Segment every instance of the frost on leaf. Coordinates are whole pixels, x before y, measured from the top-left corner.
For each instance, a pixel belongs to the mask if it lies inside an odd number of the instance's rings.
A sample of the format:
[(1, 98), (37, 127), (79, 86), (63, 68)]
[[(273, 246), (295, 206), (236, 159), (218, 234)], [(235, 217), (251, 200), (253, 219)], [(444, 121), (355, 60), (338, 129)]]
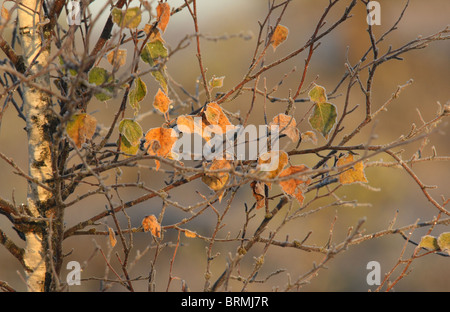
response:
[(210, 126), (211, 125), (216, 125), (220, 128), (222, 133), (225, 133), (233, 128), (232, 124), (227, 117), (220, 106), (216, 103), (212, 102), (207, 105), (207, 106), (204, 112), (206, 119)]
[[(111, 74), (106, 69), (99, 67), (93, 67), (89, 73), (88, 78), (89, 83), (96, 84), (94, 85), (99, 86), (113, 82), (113, 78)], [(106, 101), (112, 98), (112, 96), (108, 94), (104, 93), (100, 91), (96, 91), (94, 94), (97, 99), (101, 101)], [(107, 86), (103, 88), (107, 91), (107, 92), (112, 94), (114, 91), (114, 86)]]
[(223, 81), (225, 77), (226, 76), (221, 76), (223, 77), (214, 77), (209, 81), (209, 85), (213, 88), (221, 88), (223, 85)]
[(267, 152), (260, 155), (258, 159), (258, 168), (262, 173), (263, 177), (267, 179), (272, 179), (278, 176), (279, 173), (281, 172), (288, 162), (288, 156), (286, 152), (282, 151), (270, 151), (272, 152)]
[(277, 47), (281, 44), (287, 39), (289, 31), (288, 28), (282, 25), (278, 25), (275, 29), (273, 34), (272, 37), (272, 46), (274, 51), (275, 51)]
[(159, 238), (161, 237), (161, 226), (154, 215), (148, 215), (150, 216), (146, 216), (142, 221), (142, 225), (145, 232), (149, 232), (150, 231), (154, 237)]
[(265, 198), (266, 200), (265, 191), (265, 185), (263, 182), (257, 181), (253, 181), (250, 185), (252, 189), (254, 198), (255, 198), (256, 202), (256, 209), (259, 209), (265, 206)]
[(315, 85), (313, 89), (309, 93), (309, 97), (312, 102), (315, 102), (314, 110), (309, 119), (309, 122), (312, 128), (321, 133), (323, 137), (327, 139), (330, 132), (334, 126), (336, 122), (337, 114), (336, 106), (333, 104), (327, 102), (326, 89), (320, 86)]
[(140, 107), (139, 103), (144, 99), (147, 93), (147, 87), (145, 83), (143, 82), (141, 78), (137, 78), (135, 82), (135, 88), (129, 92), (129, 100), (130, 104), (133, 108), (135, 111), (135, 115), (139, 112), (140, 108)]
[(168, 113), (170, 104), (173, 102), (161, 89), (158, 89), (158, 90), (154, 98), (153, 106), (165, 115)]
[(137, 7), (129, 8), (123, 11), (116, 7), (111, 11), (111, 13), (112, 19), (114, 23), (121, 27), (131, 28), (130, 29), (138, 27), (141, 21), (141, 10)]
[[(340, 183), (345, 184), (351, 184), (357, 182), (364, 182), (364, 183), (368, 182), (365, 176), (364, 169), (364, 165), (361, 160), (360, 162), (357, 162), (350, 167), (340, 168), (338, 169), (340, 173), (339, 178)], [(340, 167), (350, 163), (354, 162), (353, 154), (349, 153), (348, 155), (340, 158), (337, 162), (337, 167)]]
[(125, 49), (115, 49), (113, 50), (107, 54), (107, 59), (110, 64), (114, 66), (120, 67), (124, 65), (126, 62), (127, 50)]
[[(149, 155), (154, 155), (159, 156), (165, 158), (172, 158), (172, 149), (174, 145), (178, 138), (175, 130), (170, 128), (157, 127), (159, 128), (153, 128), (148, 131), (145, 136), (145, 142), (144, 147)], [(156, 164), (156, 169), (158, 170), (160, 166), (160, 162), (157, 160), (155, 160)]]
[(119, 131), (121, 135), (120, 148), (121, 151), (127, 154), (135, 155), (139, 149), (140, 141), (143, 135), (142, 129), (139, 123), (131, 119), (123, 119), (119, 124)]
[(426, 235), (422, 237), (418, 247), (424, 248), (430, 251), (432, 251), (439, 250), (439, 246), (436, 238), (430, 235)]
[[(202, 181), (211, 189), (215, 191), (219, 191), (223, 189), (227, 183), (229, 179), (230, 174), (227, 172), (219, 172), (215, 173), (207, 173), (202, 177)], [(226, 160), (214, 160), (212, 164), (208, 170), (217, 170), (224, 169), (222, 170), (230, 169), (231, 165), (230, 161)], [(221, 201), (223, 195), (223, 191), (219, 196), (219, 201)]]
[(279, 127), (278, 131), (283, 134), (285, 134), (290, 138), (292, 142), (297, 143), (299, 139), (300, 133), (298, 129), (297, 127), (296, 129), (296, 121), (294, 117), (293, 116), (289, 116), (281, 113), (282, 114), (280, 114), (273, 118), (272, 123), (271, 121), (270, 126), (277, 126)]
[(70, 119), (67, 124), (66, 131), (68, 135), (74, 142), (77, 147), (81, 149), (81, 145), (92, 138), (95, 132), (97, 121), (94, 117), (86, 114), (74, 114)]
[(158, 27), (162, 30), (160, 31), (165, 32), (165, 30), (170, 19), (171, 12), (170, 11), (170, 6), (167, 2), (165, 3), (160, 2), (157, 7), (156, 10), (157, 11)]
[(303, 193), (306, 189), (307, 185), (311, 182), (310, 178), (304, 175), (297, 174), (310, 169), (304, 165), (294, 165), (296, 166), (291, 166), (287, 168), (280, 172), (279, 178), (287, 177), (292, 175), (293, 177), (290, 179), (283, 179), (279, 181), (280, 186), (285, 193), (290, 196), (294, 198), (298, 201), (302, 206), (304, 198)]

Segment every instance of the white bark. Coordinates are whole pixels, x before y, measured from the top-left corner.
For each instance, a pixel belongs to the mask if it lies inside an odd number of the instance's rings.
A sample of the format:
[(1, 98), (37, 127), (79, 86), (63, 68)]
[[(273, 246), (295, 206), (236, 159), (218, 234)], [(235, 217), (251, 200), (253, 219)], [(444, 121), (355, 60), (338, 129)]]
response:
[[(24, 84), (24, 100), (27, 122), (27, 127), (29, 151), (29, 175), (38, 181), (44, 181), (52, 177), (52, 172), (50, 146), (50, 139), (45, 134), (45, 128), (48, 122), (50, 100), (46, 93)], [(25, 64), (28, 69), (34, 61), (28, 75), (39, 73), (47, 66), (49, 56), (49, 49), (45, 48), (43, 39), (39, 33), (38, 24), (41, 20), (41, 0), (22, 0), (18, 11), (19, 31)], [(43, 231), (37, 230), (26, 233), (26, 245), (24, 259), (25, 263), (31, 271), (27, 273), (28, 291), (44, 291), (44, 286), (47, 263), (46, 259), (47, 247), (46, 237)], [(30, 182), (27, 197), (28, 207), (33, 217), (46, 217), (39, 208), (39, 204), (46, 202), (51, 196), (51, 192)], [(41, 74), (32, 81), (44, 88), (50, 88), (49, 74)]]

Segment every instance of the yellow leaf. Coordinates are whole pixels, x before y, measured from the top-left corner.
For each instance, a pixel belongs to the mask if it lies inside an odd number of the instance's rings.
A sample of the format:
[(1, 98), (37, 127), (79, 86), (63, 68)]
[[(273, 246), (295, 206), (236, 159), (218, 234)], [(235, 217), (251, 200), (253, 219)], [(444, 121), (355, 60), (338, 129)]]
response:
[(145, 232), (149, 232), (150, 231), (154, 237), (160, 238), (161, 236), (161, 226), (154, 215), (149, 215), (151, 216), (146, 216), (142, 221), (142, 225)]
[(272, 37), (272, 46), (274, 51), (275, 51), (277, 47), (287, 39), (289, 30), (288, 29), (288, 28), (282, 25), (278, 25), (275, 29), (273, 34)]
[(127, 50), (125, 49), (120, 49), (116, 50), (113, 50), (107, 54), (107, 59), (110, 64), (114, 66), (119, 66), (117, 67), (123, 66), (126, 62)]
[(71, 117), (67, 124), (66, 130), (69, 137), (74, 141), (76, 146), (80, 149), (82, 144), (91, 139), (95, 132), (97, 122), (95, 118), (89, 115), (82, 113), (84, 114), (76, 114)]
[(197, 237), (197, 233), (189, 230), (184, 230), (184, 232), (185, 236), (189, 238), (193, 238)]
[(108, 227), (109, 237), (110, 243), (113, 248), (116, 245), (117, 241), (117, 239), (116, 239), (114, 230), (112, 228)]
[(171, 13), (170, 10), (170, 6), (167, 2), (165, 3), (160, 2), (157, 7), (156, 9), (157, 11), (157, 18), (159, 22), (158, 25), (162, 32), (165, 32), (165, 30), (169, 21)]
[(164, 114), (165, 114), (169, 111), (169, 107), (170, 105), (173, 101), (160, 89), (159, 88), (154, 98), (153, 106), (157, 109)]
[[(340, 183), (345, 184), (349, 184), (357, 182), (364, 182), (364, 183), (368, 182), (365, 176), (364, 169), (364, 165), (361, 161), (356, 163), (351, 167), (339, 168), (339, 172), (343, 172), (339, 176)], [(343, 157), (339, 159), (336, 165), (340, 167), (350, 163), (354, 162), (353, 156), (350, 152), (348, 155)]]
[(273, 118), (273, 121), (268, 125), (273, 126), (277, 126), (279, 127), (278, 131), (281, 133), (285, 134), (290, 138), (292, 142), (296, 143), (299, 141), (300, 133), (298, 128), (296, 128), (296, 121), (294, 117), (293, 116), (289, 116), (285, 114), (280, 114)]
[[(311, 181), (309, 177), (299, 175), (295, 176), (291, 179), (282, 180), (279, 182), (280, 186), (284, 192), (288, 195), (293, 197), (302, 205), (304, 199), (303, 192), (307, 186)], [(304, 165), (299, 165), (295, 166), (291, 166), (287, 168), (280, 172), (279, 178), (286, 177), (301, 172), (308, 170), (308, 167)]]
[[(153, 128), (148, 131), (145, 136), (146, 143), (145, 141), (144, 147), (147, 151), (149, 155), (154, 155), (166, 158), (172, 158), (172, 149), (174, 144), (178, 138), (175, 130), (170, 128), (164, 128), (160, 127), (158, 128)], [(160, 162), (156, 160), (156, 169), (158, 170), (160, 166)]]

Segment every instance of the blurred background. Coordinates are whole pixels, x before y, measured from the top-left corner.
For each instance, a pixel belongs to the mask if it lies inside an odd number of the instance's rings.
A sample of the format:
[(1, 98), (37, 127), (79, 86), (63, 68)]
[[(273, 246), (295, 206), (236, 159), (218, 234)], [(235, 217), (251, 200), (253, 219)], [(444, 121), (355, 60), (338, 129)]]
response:
[[(275, 239), (301, 240), (311, 231), (307, 244), (322, 246), (328, 239), (330, 225), (336, 216), (333, 240), (337, 244), (344, 239), (349, 228), (366, 216), (365, 234), (385, 230), (398, 211), (395, 227), (432, 219), (438, 212), (425, 198), (419, 187), (404, 170), (369, 166), (365, 171), (371, 187), (381, 189), (375, 192), (359, 185), (341, 187), (337, 194), (343, 198), (369, 204), (356, 207), (330, 207), (290, 223), (279, 232)], [(405, 53), (402, 61), (389, 61), (378, 68), (375, 78), (372, 99), (374, 110), (379, 107), (402, 85), (412, 78), (414, 82), (378, 116), (376, 122), (356, 136), (349, 144), (366, 143), (372, 131), (378, 136), (372, 144), (386, 144), (409, 132), (412, 124), (422, 125), (417, 109), (425, 120), (433, 119), (439, 107), (437, 101), (443, 105), (450, 100), (450, 41), (438, 41), (431, 44), (425, 49)], [(263, 21), (268, 11), (268, 0), (198, 0), (199, 29), (203, 36), (223, 38), (219, 40), (201, 40), (203, 61), (209, 77), (225, 76), (224, 85), (220, 92), (226, 92), (242, 79), (247, 70), (254, 52), (259, 29), (258, 21)], [(368, 291), (377, 288), (366, 283), (367, 263), (374, 260), (380, 262), (382, 278), (396, 263), (406, 242), (400, 235), (375, 239), (353, 246), (327, 264), (328, 269), (322, 271), (301, 289), (305, 291)], [(305, 87), (317, 77), (317, 83), (330, 91), (334, 89), (344, 73), (347, 59), (353, 66), (371, 45), (367, 31), (365, 7), (359, 1), (350, 18), (322, 40), (309, 65)], [(398, 26), (380, 45), (380, 54), (390, 47), (397, 48), (418, 37), (433, 34), (446, 27), (450, 19), (450, 2), (446, 0), (419, 1), (411, 0), (404, 17)], [(253, 283), (247, 290), (258, 291), (284, 290), (290, 276), (293, 281), (323, 259), (321, 255), (274, 246), (268, 250), (263, 267), (256, 279), (262, 279), (281, 268), (287, 270), (272, 277), (265, 283)], [(289, 28), (289, 37), (275, 52), (269, 47), (265, 60), (266, 65), (301, 47), (310, 37), (328, 1), (293, 0), (280, 23)], [(410, 273), (393, 288), (397, 291), (450, 291), (450, 258), (430, 255), (415, 260), (409, 268)], [(176, 254), (172, 274), (180, 279), (173, 281), (169, 290), (181, 291), (180, 280), (185, 280), (191, 290), (203, 290), (207, 243), (199, 239), (187, 238), (181, 235), (181, 245)], [(82, 278), (104, 277), (105, 263), (100, 253), (93, 253), (98, 245), (107, 252), (110, 247), (107, 237), (74, 236), (66, 240), (63, 251), (68, 254), (64, 263), (75, 260), (83, 266)], [(24, 125), (10, 106), (3, 117), (0, 135), (0, 150), (23, 168), (27, 168), (27, 146)], [(284, 79), (274, 96), (287, 98), (289, 90), (296, 92), (307, 54), (302, 53), (264, 74), (258, 87), (263, 90), (263, 77), (269, 90)], [(189, 92), (194, 93), (199, 72), (195, 44), (194, 40), (187, 48), (173, 55), (167, 63), (168, 74)], [(441, 196), (449, 197), (449, 162), (426, 162), (413, 165), (413, 169), (424, 184), (438, 186), (429, 192), (441, 203)], [(224, 221), (226, 225), (219, 233), (220, 238), (237, 236), (245, 220), (244, 203), (251, 207), (254, 201), (250, 187), (244, 186), (238, 193)], [(26, 202), (26, 184), (5, 161), (0, 161), (0, 196), (18, 203)], [(185, 9), (172, 17), (163, 37), (168, 47), (174, 49), (185, 36), (195, 32), (190, 13)], [(4, 248), (0, 246), (0, 278), (18, 290), (26, 290), (20, 265)], [(105, 210), (104, 197), (94, 196), (66, 210), (67, 227)], [(381, 25), (374, 26), (374, 34), (378, 38), (396, 22), (405, 4), (402, 0), (381, 1)], [(200, 180), (170, 191), (171, 199), (187, 206), (202, 200), (195, 192), (212, 193)], [(440, 132), (431, 135), (422, 157), (431, 156), (431, 146), (435, 146), (439, 156), (450, 155), (449, 128), (445, 120), (440, 125)], [(223, 272), (230, 254), (236, 251), (238, 243), (215, 243), (212, 254), (219, 254), (211, 264), (212, 282)], [(108, 127), (121, 100), (120, 92), (118, 98), (104, 103), (93, 100), (87, 111)], [(138, 171), (146, 185), (155, 189), (164, 187), (165, 175), (147, 169), (125, 169), (121, 181), (135, 181)], [(168, 247), (163, 250), (156, 262), (156, 290), (163, 291), (167, 288), (169, 265), (175, 249)], [(144, 216), (161, 213), (162, 201), (156, 198), (127, 210), (133, 227), (138, 227)], [(211, 236), (215, 223), (215, 213), (208, 211), (184, 226), (204, 236)], [(362, 94), (354, 89), (350, 106), (361, 105), (343, 124), (348, 131), (360, 123), (364, 115)], [(130, 271), (133, 277), (147, 277), (154, 257), (154, 250), (149, 250)], [(246, 115), (251, 103), (251, 93), (247, 92), (224, 106), (226, 110)], [(134, 236), (131, 260), (153, 243), (149, 233), (139, 233)], [(152, 111), (151, 103), (159, 85), (148, 75), (143, 78), (148, 87), (147, 97), (141, 105), (141, 112)], [(255, 257), (259, 256), (264, 245), (253, 248), (240, 265), (240, 273), (244, 277), (252, 271)], [(168, 206), (162, 225), (173, 224), (190, 215)], [(264, 124), (263, 97), (258, 97), (249, 123)], [(141, 120), (144, 132), (165, 122), (162, 115), (155, 113)], [(93, 278), (79, 286), (71, 286), (69, 291), (98, 291), (103, 284)], [(325, 20), (329, 26), (339, 18), (349, 1), (340, 1)], [(269, 121), (287, 107), (284, 102), (266, 102)], [(19, 244), (23, 245), (5, 217), (0, 216), (0, 228)], [(292, 163), (313, 166), (319, 159), (315, 156), (293, 156)], [(299, 122), (310, 107), (310, 103), (296, 103), (294, 115)], [(126, 201), (141, 195), (142, 190), (120, 190), (121, 200)], [(92, 46), (101, 31), (108, 12), (104, 9), (93, 35)], [(403, 147), (405, 160), (418, 150), (421, 141)], [(264, 216), (264, 211), (257, 211), (249, 230), (251, 234)], [(164, 233), (165, 241), (177, 242), (177, 231), (171, 230)], [(111, 251), (111, 262), (118, 269), (115, 253), (121, 253), (119, 243)], [(431, 234), (435, 236), (450, 230), (448, 226), (436, 226)], [(342, 112), (344, 95), (330, 101)], [(414, 231), (411, 240), (418, 242), (427, 228)], [(95, 1), (91, 6), (92, 15), (97, 16), (102, 5)], [(394, 161), (387, 155), (380, 154), (370, 160)], [(324, 199), (314, 204), (311, 209), (331, 203), (332, 199)], [(135, 283), (136, 289), (145, 291), (148, 285), (144, 281)], [(189, 112), (190, 108), (186, 107), (173, 112), (171, 117)], [(410, 244), (402, 257), (409, 258), (415, 248)], [(170, 7), (178, 7), (185, 2), (180, 0), (169, 0)], [(300, 132), (310, 130), (309, 124), (305, 121), (299, 125)], [(113, 227), (112, 219), (107, 219), (99, 228)], [(129, 52), (127, 63), (121, 73), (126, 73), (132, 60)], [(223, 211), (229, 197), (225, 197), (217, 209)], [(230, 288), (237, 291), (241, 289), (240, 283), (232, 282)], [(282, 219), (273, 221), (266, 233), (277, 226)], [(270, 19), (271, 25), (275, 24), (279, 9)], [(78, 192), (78, 196), (90, 189), (84, 185)], [(12, 31), (5, 30), (4, 37), (9, 40)], [(106, 58), (98, 65), (109, 67)], [(312, 143), (305, 143), (301, 148), (312, 148)], [(122, 226), (126, 227), (126, 218), (121, 215)], [(182, 91), (172, 84), (183, 100)], [(345, 93), (345, 84), (336, 94)], [(110, 290), (125, 290), (118, 285)], [(70, 271), (62, 269), (63, 278)], [(275, 195), (280, 190), (276, 188), (270, 194)], [(319, 145), (324, 144), (324, 139), (319, 137)], [(128, 118), (134, 113), (129, 108)], [(401, 273), (396, 271), (393, 280)], [(109, 278), (116, 278), (110, 271)]]

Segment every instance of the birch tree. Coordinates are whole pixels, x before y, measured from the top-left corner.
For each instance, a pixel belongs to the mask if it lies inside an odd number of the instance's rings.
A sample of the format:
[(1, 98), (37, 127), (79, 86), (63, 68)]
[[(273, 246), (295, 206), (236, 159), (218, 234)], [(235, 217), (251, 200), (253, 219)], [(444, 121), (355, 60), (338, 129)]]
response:
[[(0, 47), (6, 58), (0, 65), (3, 107), (0, 113), (0, 123), (7, 109), (15, 111), (27, 134), (28, 168), (21, 168), (0, 144), (0, 158), (29, 183), (26, 202), (16, 203), (15, 198), (0, 198), (0, 213), (13, 225), (18, 237), (11, 237), (0, 229), (0, 243), (21, 263), (28, 291), (66, 291), (69, 287), (62, 272), (64, 260), (63, 244), (66, 239), (87, 236), (108, 239), (110, 248), (120, 249), (115, 258), (108, 257), (100, 246), (94, 251), (104, 259), (106, 271), (112, 274), (103, 278), (102, 291), (113, 285), (120, 285), (125, 290), (174, 290), (175, 281), (181, 281), (178, 290), (190, 290), (189, 282), (176, 275), (177, 255), (184, 239), (199, 240), (206, 250), (202, 291), (249, 290), (255, 284), (269, 283), (274, 276), (286, 274), (287, 284), (275, 286), (287, 291), (298, 290), (313, 279), (329, 262), (352, 246), (381, 237), (400, 235), (405, 239), (405, 246), (415, 244), (414, 254), (404, 260), (404, 251), (379, 288), (389, 290), (402, 279), (413, 261), (424, 256), (446, 257), (450, 249), (448, 231), (433, 233), (436, 225), (449, 226), (448, 193), (437, 199), (413, 170), (413, 164), (420, 162), (449, 161), (449, 156), (438, 155), (435, 148), (429, 148), (429, 136), (437, 131), (450, 113), (449, 104), (439, 104), (435, 116), (418, 126), (412, 124), (411, 130), (390, 143), (373, 144), (374, 133), (368, 140), (360, 135), (412, 84), (412, 79), (393, 87), (393, 95), (380, 105), (373, 104), (374, 82), (378, 68), (400, 60), (409, 52), (449, 39), (449, 26), (430, 35), (422, 36), (401, 45), (395, 42), (387, 49), (381, 46), (397, 28), (410, 5), (407, 1), (394, 24), (376, 38), (372, 24), (367, 25), (368, 47), (355, 64), (346, 59), (342, 78), (329, 86), (310, 76), (312, 57), (320, 47), (320, 42), (348, 22), (359, 5), (369, 13), (368, 1), (344, 0), (324, 1), (322, 15), (314, 23), (309, 37), (286, 55), (278, 51), (296, 32), (282, 23), (293, 1), (269, 1), (266, 15), (258, 22), (259, 32), (253, 36), (243, 33), (212, 36), (200, 28), (199, 0), (185, 0), (175, 6), (169, 1), (118, 1), (9, 0), (2, 4)], [(310, 242), (313, 229), (304, 237), (279, 237), (286, 226), (332, 207), (358, 207), (365, 204), (340, 197), (337, 191), (349, 184), (365, 185), (368, 192), (372, 189), (365, 170), (370, 167), (383, 167), (404, 170), (438, 215), (433, 219), (397, 226), (394, 219), (389, 227), (376, 233), (364, 233), (365, 218), (347, 226), (347, 237), (337, 242), (333, 236), (336, 219), (324, 225), (329, 231), (328, 242)], [(239, 81), (231, 81), (217, 73), (209, 72), (202, 45), (205, 41), (221, 42), (229, 40), (253, 40), (253, 55), (241, 55), (249, 61), (245, 74)], [(279, 267), (265, 277), (259, 275), (268, 251), (276, 248), (320, 254), (321, 260), (295, 278)], [(169, 72), (170, 57), (188, 52), (188, 47), (194, 47), (197, 72), (191, 73), (194, 91), (179, 83)], [(266, 150), (253, 159), (243, 159), (239, 145), (255, 146), (238, 132), (249, 125), (251, 118), (258, 114), (264, 118), (263, 132), (253, 139)], [(95, 197), (102, 197), (106, 210), (75, 224), (67, 224), (64, 212)], [(181, 11), (190, 17), (185, 36), (178, 42), (168, 42), (164, 33)], [(287, 72), (271, 90), (265, 79), (275, 68), (292, 63), (299, 54), (305, 57), (300, 71)], [(193, 190), (197, 203), (177, 202), (171, 198), (172, 191), (200, 180), (209, 191)], [(139, 224), (133, 224), (126, 211), (153, 200), (158, 200), (159, 208), (146, 215)], [(140, 172), (127, 179), (124, 173), (135, 169), (164, 175), (165, 184), (156, 188), (141, 180)], [(180, 135), (200, 138), (203, 155), (187, 150), (174, 150)], [(239, 232), (229, 232), (226, 218), (234, 208), (242, 211)], [(91, 103), (99, 103), (108, 114), (108, 126), (98, 123)], [(133, 265), (146, 256), (149, 264), (146, 277), (132, 274)], [(211, 212), (207, 232), (189, 227), (192, 221), (201, 218)], [(148, 231), (149, 247), (135, 254), (134, 240)], [(251, 99), (241, 111), (227, 110), (227, 105), (239, 100), (246, 93)], [(169, 273), (161, 283), (155, 272), (160, 262), (169, 263)], [(405, 232), (428, 228), (428, 234), (416, 243)], [(422, 141), (417, 154), (402, 155), (401, 148)], [(296, 78), (287, 93), (276, 92), (289, 76)], [(160, 116), (160, 123), (146, 127), (141, 121), (150, 115)], [(131, 188), (144, 192), (129, 201), (121, 197)], [(261, 247), (252, 264), (244, 268), (244, 263), (256, 246)], [(267, 113), (267, 103), (276, 103), (280, 108), (274, 117)], [(175, 221), (165, 217), (170, 209), (184, 215)], [(10, 291), (14, 288), (0, 276), (0, 289)], [(363, 95), (363, 106), (352, 102), (351, 94)], [(312, 166), (302, 162), (302, 154), (316, 159)], [(241, 193), (250, 194), (251, 202), (235, 200)], [(220, 257), (226, 263), (217, 270), (212, 267)], [(215, 251), (218, 245), (228, 247), (226, 255)], [(102, 11), (108, 12), (105, 22), (98, 17)], [(356, 127), (346, 123), (350, 117), (357, 121)], [(115, 111), (104, 103), (119, 103)], [(164, 250), (170, 250), (170, 258), (162, 259)], [(278, 133), (275, 142), (267, 139), (272, 133)], [(380, 155), (387, 155), (392, 161), (379, 160)], [(270, 53), (276, 59), (271, 62), (265, 60)], [(176, 233), (175, 240), (168, 239), (168, 233)], [(81, 192), (81, 185), (90, 187), (89, 191)], [(5, 39), (7, 31), (12, 34), (10, 42)], [(22, 248), (15, 239), (26, 241)], [(102, 29), (98, 36), (93, 29)], [(97, 279), (85, 277), (86, 282)]]

